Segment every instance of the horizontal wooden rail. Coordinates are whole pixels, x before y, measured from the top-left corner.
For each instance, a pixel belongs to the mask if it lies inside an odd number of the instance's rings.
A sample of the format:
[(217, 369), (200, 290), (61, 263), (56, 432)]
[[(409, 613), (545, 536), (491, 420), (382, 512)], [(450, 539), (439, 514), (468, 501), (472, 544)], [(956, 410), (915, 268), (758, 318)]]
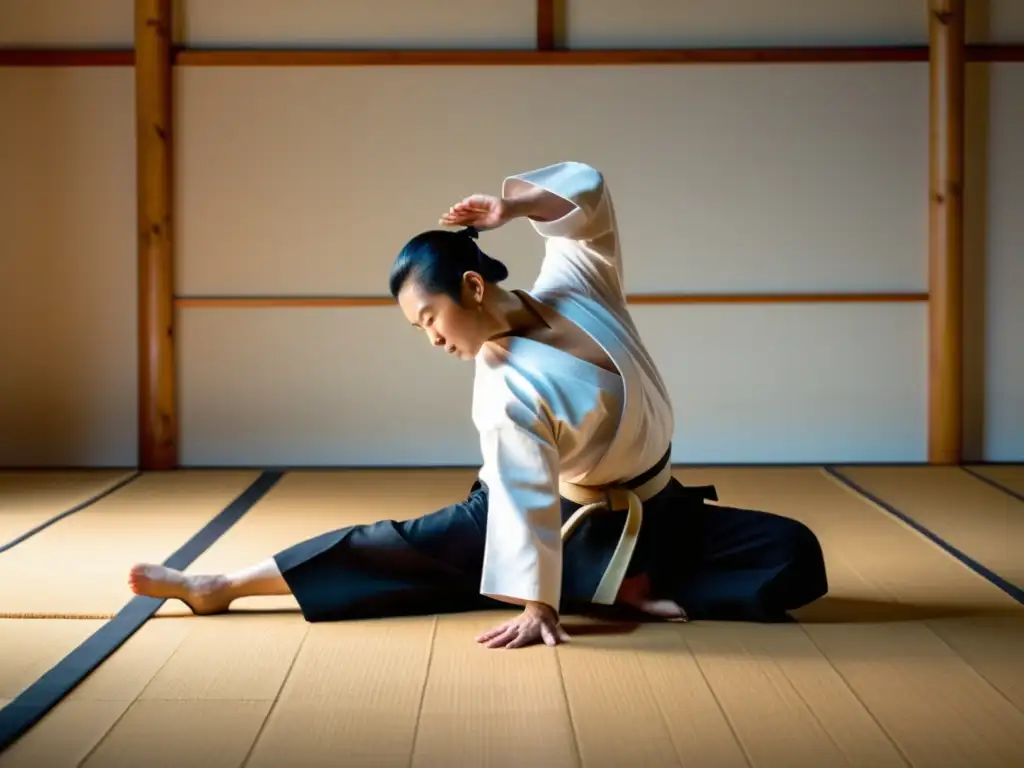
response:
[(133, 49), (28, 49), (0, 48), (0, 67), (30, 67), (34, 68), (51, 67), (129, 67), (134, 66), (135, 55)]
[[(753, 293), (717, 294), (633, 294), (628, 297), (629, 303), (637, 305), (750, 304), (841, 303), (889, 303), (928, 302), (928, 292), (906, 292), (902, 293), (801, 293), (781, 294), (777, 293), (757, 294)], [(393, 298), (383, 296), (265, 296), (182, 296), (175, 299), (175, 307), (180, 308), (335, 308), (394, 306)]]
[(210, 50), (184, 49), (177, 52), (174, 63), (179, 66), (576, 66), (811, 63), (928, 61), (928, 46), (867, 46), (863, 47), (770, 47), (766, 48), (559, 50), (233, 50)]
[[(900, 46), (720, 48), (708, 49), (518, 50), (411, 50), (253, 49), (244, 50), (177, 48), (172, 60), (176, 66), (479, 66), (579, 66), (721, 64), (923, 62), (928, 61), (928, 47), (924, 45)], [(134, 52), (130, 49), (86, 49), (0, 48), (0, 67), (111, 67), (134, 66)], [(973, 44), (966, 47), (967, 60), (974, 62), (1024, 62), (1023, 44)]]
[(966, 60), (970, 62), (1002, 62), (1006, 63), (1015, 62), (1024, 62), (1024, 44), (985, 44), (981, 45), (965, 45)]
[[(426, 66), (576, 66), (813, 63), (927, 62), (929, 53), (926, 45), (903, 46), (721, 48), (707, 49), (539, 50), (454, 50), (212, 49), (177, 48), (172, 60), (176, 66)], [(0, 67), (113, 67), (134, 66), (134, 52), (130, 49), (0, 49)], [(1023, 44), (974, 44), (966, 47), (966, 60), (974, 62), (1024, 62)]]

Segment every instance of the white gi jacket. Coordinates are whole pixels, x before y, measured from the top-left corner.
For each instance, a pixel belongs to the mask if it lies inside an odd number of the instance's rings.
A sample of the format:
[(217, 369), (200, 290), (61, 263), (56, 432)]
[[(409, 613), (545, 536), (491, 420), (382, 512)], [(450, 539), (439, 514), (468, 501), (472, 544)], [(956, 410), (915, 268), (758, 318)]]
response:
[(554, 222), (530, 222), (545, 241), (545, 258), (530, 294), (585, 330), (605, 351), (621, 373), (620, 377), (545, 344), (519, 337), (505, 338), (501, 344), (485, 344), (476, 359), (472, 417), (480, 436), (483, 462), (480, 477), (488, 489), (488, 514), (481, 594), (514, 602), (539, 601), (558, 608), (561, 597), (562, 552), (559, 477), (582, 486), (618, 482), (640, 475), (662, 458), (671, 441), (674, 425), (672, 406), (666, 387), (627, 310), (618, 233), (612, 201), (600, 172), (584, 163), (565, 162), (506, 178), (502, 189), (505, 196), (526, 185), (536, 185), (574, 203), (577, 208)]

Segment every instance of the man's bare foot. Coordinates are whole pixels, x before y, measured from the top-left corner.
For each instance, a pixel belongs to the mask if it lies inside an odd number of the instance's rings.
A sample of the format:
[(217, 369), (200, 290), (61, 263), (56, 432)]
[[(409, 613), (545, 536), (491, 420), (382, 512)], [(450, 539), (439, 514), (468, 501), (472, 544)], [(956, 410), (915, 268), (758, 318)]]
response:
[(675, 602), (667, 599), (652, 599), (650, 595), (650, 582), (647, 574), (641, 574), (624, 580), (621, 586), (617, 597), (617, 601), (638, 610), (661, 619), (677, 621), (687, 621), (687, 616), (684, 610)]
[(228, 581), (225, 576), (215, 575), (186, 575), (180, 571), (160, 565), (146, 564), (137, 564), (131, 568), (128, 580), (131, 590), (138, 595), (164, 599), (180, 599), (197, 615), (208, 615), (227, 611), (233, 599), (228, 590)]

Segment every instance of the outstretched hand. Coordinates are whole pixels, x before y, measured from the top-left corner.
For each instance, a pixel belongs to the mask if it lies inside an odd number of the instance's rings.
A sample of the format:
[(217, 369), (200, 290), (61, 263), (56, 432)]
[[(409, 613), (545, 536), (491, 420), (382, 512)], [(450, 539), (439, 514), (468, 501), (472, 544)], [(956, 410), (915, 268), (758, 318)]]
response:
[(554, 646), (560, 643), (569, 642), (570, 638), (561, 625), (557, 613), (549, 606), (539, 603), (529, 603), (521, 615), (477, 636), (477, 641), (489, 648), (519, 648), (542, 641), (549, 646)]
[(481, 230), (492, 229), (500, 226), (508, 221), (511, 217), (510, 206), (508, 202), (499, 197), (481, 194), (477, 194), (468, 197), (452, 206), (440, 219), (440, 224), (448, 226), (471, 226)]

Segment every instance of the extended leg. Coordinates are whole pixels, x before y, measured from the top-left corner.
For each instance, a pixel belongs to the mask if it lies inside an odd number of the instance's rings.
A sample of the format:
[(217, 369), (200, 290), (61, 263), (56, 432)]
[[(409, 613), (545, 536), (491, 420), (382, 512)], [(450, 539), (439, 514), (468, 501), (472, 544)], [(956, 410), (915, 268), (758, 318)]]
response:
[(307, 620), (312, 622), (401, 615), (457, 612), (500, 605), (479, 595), (486, 527), (487, 501), (486, 491), (476, 484), (466, 500), (408, 521), (383, 520), (367, 525), (351, 526), (299, 543), (275, 555), (276, 564)]
[(136, 594), (183, 600), (197, 615), (225, 612), (234, 600), (250, 596), (294, 594), (307, 621), (322, 621), (419, 613), (440, 613), (495, 606), (478, 594), (486, 521), (486, 491), (475, 485), (467, 499), (424, 516), (406, 521), (383, 520), (370, 524), (349, 526), (300, 542), (253, 566), (232, 573), (191, 576), (153, 563), (136, 565), (130, 571), (129, 584)]

